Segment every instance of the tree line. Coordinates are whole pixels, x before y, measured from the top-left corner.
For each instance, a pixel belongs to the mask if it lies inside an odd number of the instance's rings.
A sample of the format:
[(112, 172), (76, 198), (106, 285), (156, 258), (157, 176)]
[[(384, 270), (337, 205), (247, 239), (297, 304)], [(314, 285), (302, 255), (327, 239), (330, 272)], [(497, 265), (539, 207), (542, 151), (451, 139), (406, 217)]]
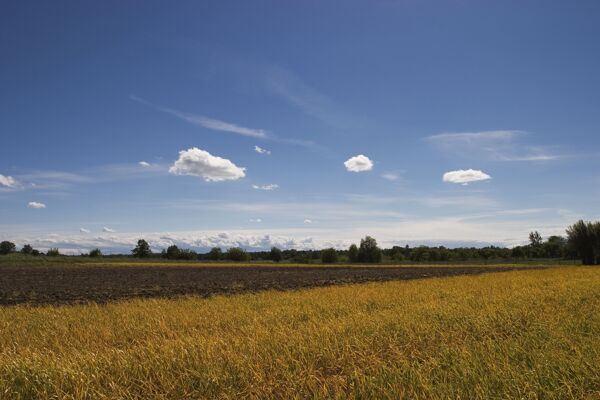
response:
[[(581, 259), (583, 265), (600, 264), (600, 222), (587, 222), (580, 220), (566, 229), (566, 237), (558, 236), (551, 236), (545, 239), (536, 231), (529, 234), (529, 244), (511, 248), (491, 246), (481, 248), (469, 247), (456, 248), (421, 246), (416, 247), (404, 246), (396, 246), (386, 249), (381, 249), (373, 237), (367, 236), (361, 240), (359, 245), (353, 244), (346, 250), (330, 248), (319, 250), (302, 250), (288, 249), (284, 250), (274, 247), (269, 251), (260, 251), (250, 252), (238, 247), (233, 247), (226, 250), (216, 247), (205, 253), (199, 253), (190, 249), (181, 249), (174, 244), (158, 253), (153, 253), (149, 243), (143, 239), (139, 240), (130, 255), (137, 258), (163, 258), (173, 260), (227, 261), (238, 262), (263, 261), (305, 263), (335, 263), (339, 262), (360, 263), (401, 262), (452, 262), (486, 260), (515, 261), (530, 259)], [(20, 253), (33, 256), (43, 255), (50, 256), (60, 256), (58, 248), (53, 248), (43, 253), (26, 244), (21, 248)], [(17, 253), (16, 244), (4, 240), (0, 245), (0, 254)], [(95, 249), (84, 255), (91, 257), (102, 257), (101, 249)]]

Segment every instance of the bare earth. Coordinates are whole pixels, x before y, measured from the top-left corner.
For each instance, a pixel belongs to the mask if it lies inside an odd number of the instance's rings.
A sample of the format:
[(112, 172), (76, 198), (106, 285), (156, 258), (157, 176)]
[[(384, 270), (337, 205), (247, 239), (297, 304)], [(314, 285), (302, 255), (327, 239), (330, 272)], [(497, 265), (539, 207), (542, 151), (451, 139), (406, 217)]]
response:
[(436, 267), (410, 267), (368, 266), (364, 267), (322, 266), (315, 267), (307, 266), (294, 267), (260, 266), (195, 267), (189, 266), (87, 266), (83, 267), (63, 266), (34, 267), (12, 266), (1, 266), (0, 271), (0, 305), (30, 304), (34, 305), (53, 304), (67, 304), (93, 302), (103, 303), (116, 300), (140, 297), (173, 297), (185, 295), (211, 296), (217, 294), (232, 294), (273, 289), (286, 290), (339, 284), (416, 279), (524, 269), (529, 267), (466, 266)]

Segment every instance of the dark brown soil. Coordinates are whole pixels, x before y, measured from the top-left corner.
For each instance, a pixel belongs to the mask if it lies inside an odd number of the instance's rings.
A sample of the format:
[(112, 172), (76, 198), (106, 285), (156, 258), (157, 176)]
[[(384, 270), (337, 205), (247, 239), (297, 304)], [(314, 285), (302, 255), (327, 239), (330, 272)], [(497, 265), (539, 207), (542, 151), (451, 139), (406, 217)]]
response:
[(35, 305), (95, 302), (104, 303), (110, 301), (139, 297), (172, 297), (184, 295), (210, 296), (216, 294), (231, 294), (272, 289), (285, 290), (331, 285), (379, 281), (402, 280), (449, 276), (478, 274), (486, 272), (506, 271), (524, 268), (520, 267), (453, 266), (449, 267), (343, 267), (339, 266), (325, 267), (229, 266), (225, 267), (157, 266), (86, 266), (82, 267), (64, 266), (33, 267), (3, 266), (0, 270), (0, 305), (12, 305), (26, 303)]

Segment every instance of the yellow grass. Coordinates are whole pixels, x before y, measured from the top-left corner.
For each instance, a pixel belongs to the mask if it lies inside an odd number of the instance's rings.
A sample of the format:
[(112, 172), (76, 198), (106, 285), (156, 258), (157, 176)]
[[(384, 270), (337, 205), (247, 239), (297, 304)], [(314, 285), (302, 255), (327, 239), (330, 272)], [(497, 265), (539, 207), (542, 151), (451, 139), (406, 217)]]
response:
[(600, 268), (569, 267), (403, 282), (378, 283), (314, 289), (294, 292), (272, 292), (206, 299), (189, 298), (177, 300), (137, 300), (103, 306), (0, 307), (0, 398), (13, 399), (51, 398), (65, 399), (304, 398), (361, 398), (502, 399), (507, 398), (600, 399)]

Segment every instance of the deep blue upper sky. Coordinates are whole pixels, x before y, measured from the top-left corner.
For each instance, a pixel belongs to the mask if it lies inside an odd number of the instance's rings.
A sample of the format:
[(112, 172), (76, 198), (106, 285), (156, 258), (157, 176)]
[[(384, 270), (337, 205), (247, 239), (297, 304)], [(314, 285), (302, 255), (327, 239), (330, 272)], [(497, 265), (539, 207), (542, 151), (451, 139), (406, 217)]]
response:
[[(600, 3), (596, 1), (460, 1), (241, 1), (164, 2), (80, 1), (38, 2), (3, 1), (0, 10), (0, 238), (77, 251), (99, 246), (111, 250), (127, 249), (137, 237), (147, 237), (156, 249), (171, 243), (203, 249), (213, 245), (263, 248), (271, 245), (303, 247), (344, 246), (370, 233), (386, 245), (412, 243), (468, 244), (477, 242), (511, 245), (526, 240), (528, 231), (537, 229), (544, 235), (559, 233), (578, 218), (598, 219), (600, 135)], [(271, 154), (254, 151), (257, 145)]]

